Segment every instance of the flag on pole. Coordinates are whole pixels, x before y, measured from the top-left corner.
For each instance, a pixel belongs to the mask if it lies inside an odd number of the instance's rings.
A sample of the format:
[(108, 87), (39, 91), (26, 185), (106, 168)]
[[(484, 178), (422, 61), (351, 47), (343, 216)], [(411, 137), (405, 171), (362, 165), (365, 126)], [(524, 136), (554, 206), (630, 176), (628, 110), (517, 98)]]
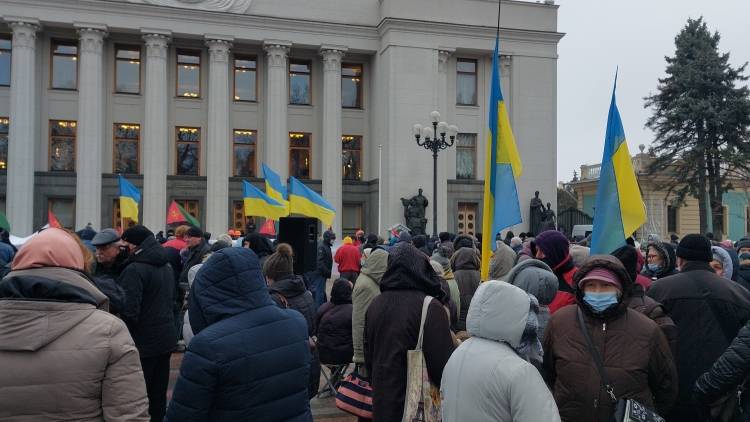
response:
[(644, 205), (628, 148), (620, 115), (616, 103), (615, 91), (617, 78), (616, 73), (612, 94), (605, 137), (605, 143), (595, 203), (591, 249), (591, 254), (609, 254), (617, 248), (626, 244), (626, 239), (646, 221), (646, 210)]
[(57, 218), (51, 209), (48, 209), (48, 226), (52, 228), (62, 228), (62, 226)]
[(266, 194), (273, 199), (280, 203), (288, 209), (289, 207), (287, 188), (282, 181), (279, 175), (263, 162), (262, 167), (262, 173), (265, 183)]
[(120, 215), (122, 219), (128, 218), (137, 224), (139, 221), (139, 212), (138, 205), (141, 199), (140, 191), (131, 183), (125, 179), (122, 175), (118, 175), (119, 185), (119, 191)]
[(0, 213), (0, 229), (2, 229), (5, 231), (10, 233), (11, 228), (10, 227), (9, 223), (5, 214), (1, 212)]
[(200, 227), (200, 224), (198, 220), (187, 212), (186, 210), (175, 201), (173, 200), (170, 205), (168, 209), (167, 218), (167, 224), (188, 223), (188, 224), (196, 227)]
[(489, 130), (485, 158), (485, 176), (483, 202), (483, 216), (482, 229), (485, 240), (482, 244), (482, 255), (481, 274), (482, 280), (488, 280), (491, 253), (495, 248), (494, 238), (497, 233), (506, 228), (522, 222), (517, 190), (516, 185), (516, 179), (522, 174), (522, 164), (516, 146), (505, 102), (502, 94), (499, 64), (499, 36), (497, 34), (492, 63), (492, 74), (488, 121)]
[(289, 206), (290, 214), (294, 213), (316, 218), (323, 222), (325, 226), (330, 226), (335, 216), (335, 209), (324, 198), (295, 178), (290, 176), (289, 181)]
[(263, 225), (259, 231), (259, 234), (264, 235), (275, 237), (276, 235), (275, 221), (271, 219), (266, 219)]
[(287, 207), (264, 193), (246, 180), (243, 180), (243, 194), (244, 216), (255, 216), (264, 217), (268, 219), (276, 220), (287, 215), (288, 211)]

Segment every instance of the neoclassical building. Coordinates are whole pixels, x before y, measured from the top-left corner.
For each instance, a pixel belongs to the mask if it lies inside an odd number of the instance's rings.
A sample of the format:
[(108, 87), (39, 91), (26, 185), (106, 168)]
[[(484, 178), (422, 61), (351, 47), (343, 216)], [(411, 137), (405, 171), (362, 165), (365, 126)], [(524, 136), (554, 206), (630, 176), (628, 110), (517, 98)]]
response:
[[(476, 233), (480, 225), (489, 79), (498, 0), (455, 0), (439, 4), (426, 0), (133, 0), (0, 0), (0, 180), (0, 210), (5, 212), (16, 235), (25, 235), (46, 222), (48, 208), (66, 225), (78, 229), (90, 223), (97, 229), (119, 224), (116, 174), (121, 173), (142, 190), (141, 221), (156, 231), (164, 227), (168, 202), (176, 199), (214, 234), (245, 225), (241, 209), (241, 180), (246, 179), (261, 187), (260, 164), (265, 162), (283, 176), (294, 175), (319, 192), (339, 210), (333, 228), (341, 235), (361, 227), (371, 232), (404, 221), (400, 197), (412, 197), (421, 186), (432, 207), (438, 206), (438, 229)], [(502, 84), (525, 171), (518, 184), (522, 205), (539, 189), (543, 198), (555, 197), (557, 56), (557, 7), (552, 0), (541, 3), (502, 0)], [(417, 145), (411, 131), (414, 123), (428, 124), (431, 110), (439, 110), (444, 120), (459, 127), (456, 145), (439, 154), (438, 201), (432, 200), (432, 154)]]

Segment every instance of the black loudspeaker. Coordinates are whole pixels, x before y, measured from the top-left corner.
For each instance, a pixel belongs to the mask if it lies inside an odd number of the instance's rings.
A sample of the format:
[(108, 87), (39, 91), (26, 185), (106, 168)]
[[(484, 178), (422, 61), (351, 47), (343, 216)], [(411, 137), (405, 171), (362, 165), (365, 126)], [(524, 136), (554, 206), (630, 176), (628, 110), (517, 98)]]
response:
[(298, 217), (284, 217), (280, 219), (277, 243), (287, 243), (291, 245), (294, 253), (294, 273), (300, 275), (315, 270), (316, 268), (318, 233), (318, 220), (314, 218)]

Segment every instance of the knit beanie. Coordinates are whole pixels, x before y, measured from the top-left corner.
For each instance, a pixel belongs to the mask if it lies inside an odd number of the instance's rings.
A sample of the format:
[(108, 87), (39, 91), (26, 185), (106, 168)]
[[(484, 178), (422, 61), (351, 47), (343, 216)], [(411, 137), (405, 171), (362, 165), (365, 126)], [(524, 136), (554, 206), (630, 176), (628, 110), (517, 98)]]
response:
[(710, 262), (712, 258), (711, 244), (708, 238), (699, 234), (688, 234), (679, 242), (676, 253), (676, 256), (689, 261), (697, 261)]
[(191, 237), (203, 237), (204, 235), (203, 231), (200, 228), (192, 226), (187, 231), (186, 236)]
[(344, 236), (342, 243), (345, 245), (349, 245), (353, 244), (353, 241), (351, 237), (350, 236), (346, 236), (345, 238)]
[(153, 237), (154, 235), (149, 229), (142, 225), (135, 225), (125, 230), (120, 238), (124, 241), (132, 244), (138, 246), (149, 237)]
[(263, 274), (274, 281), (283, 279), (293, 274), (293, 251), (291, 246), (286, 243), (282, 243), (277, 246), (276, 251), (267, 258), (263, 266)]
[(745, 248), (750, 248), (750, 239), (748, 239), (742, 238), (744, 239), (739, 240), (736, 245), (736, 250), (739, 254), (740, 249)]
[(547, 230), (538, 235), (535, 239), (534, 242), (537, 248), (541, 250), (545, 256), (544, 261), (554, 269), (564, 260), (568, 257), (570, 245), (564, 234), (555, 230)]

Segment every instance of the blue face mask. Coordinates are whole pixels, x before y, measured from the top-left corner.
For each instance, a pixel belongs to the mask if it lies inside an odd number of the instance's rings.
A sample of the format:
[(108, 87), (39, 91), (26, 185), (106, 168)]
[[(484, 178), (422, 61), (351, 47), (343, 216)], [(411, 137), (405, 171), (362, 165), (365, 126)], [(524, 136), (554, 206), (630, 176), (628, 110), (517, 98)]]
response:
[(611, 306), (617, 304), (618, 302), (617, 292), (606, 293), (605, 291), (601, 293), (585, 293), (583, 298), (585, 302), (589, 304), (595, 312), (600, 313), (607, 309)]
[(661, 270), (661, 266), (657, 264), (647, 264), (647, 269), (648, 267), (649, 271), (656, 273), (660, 271)]

